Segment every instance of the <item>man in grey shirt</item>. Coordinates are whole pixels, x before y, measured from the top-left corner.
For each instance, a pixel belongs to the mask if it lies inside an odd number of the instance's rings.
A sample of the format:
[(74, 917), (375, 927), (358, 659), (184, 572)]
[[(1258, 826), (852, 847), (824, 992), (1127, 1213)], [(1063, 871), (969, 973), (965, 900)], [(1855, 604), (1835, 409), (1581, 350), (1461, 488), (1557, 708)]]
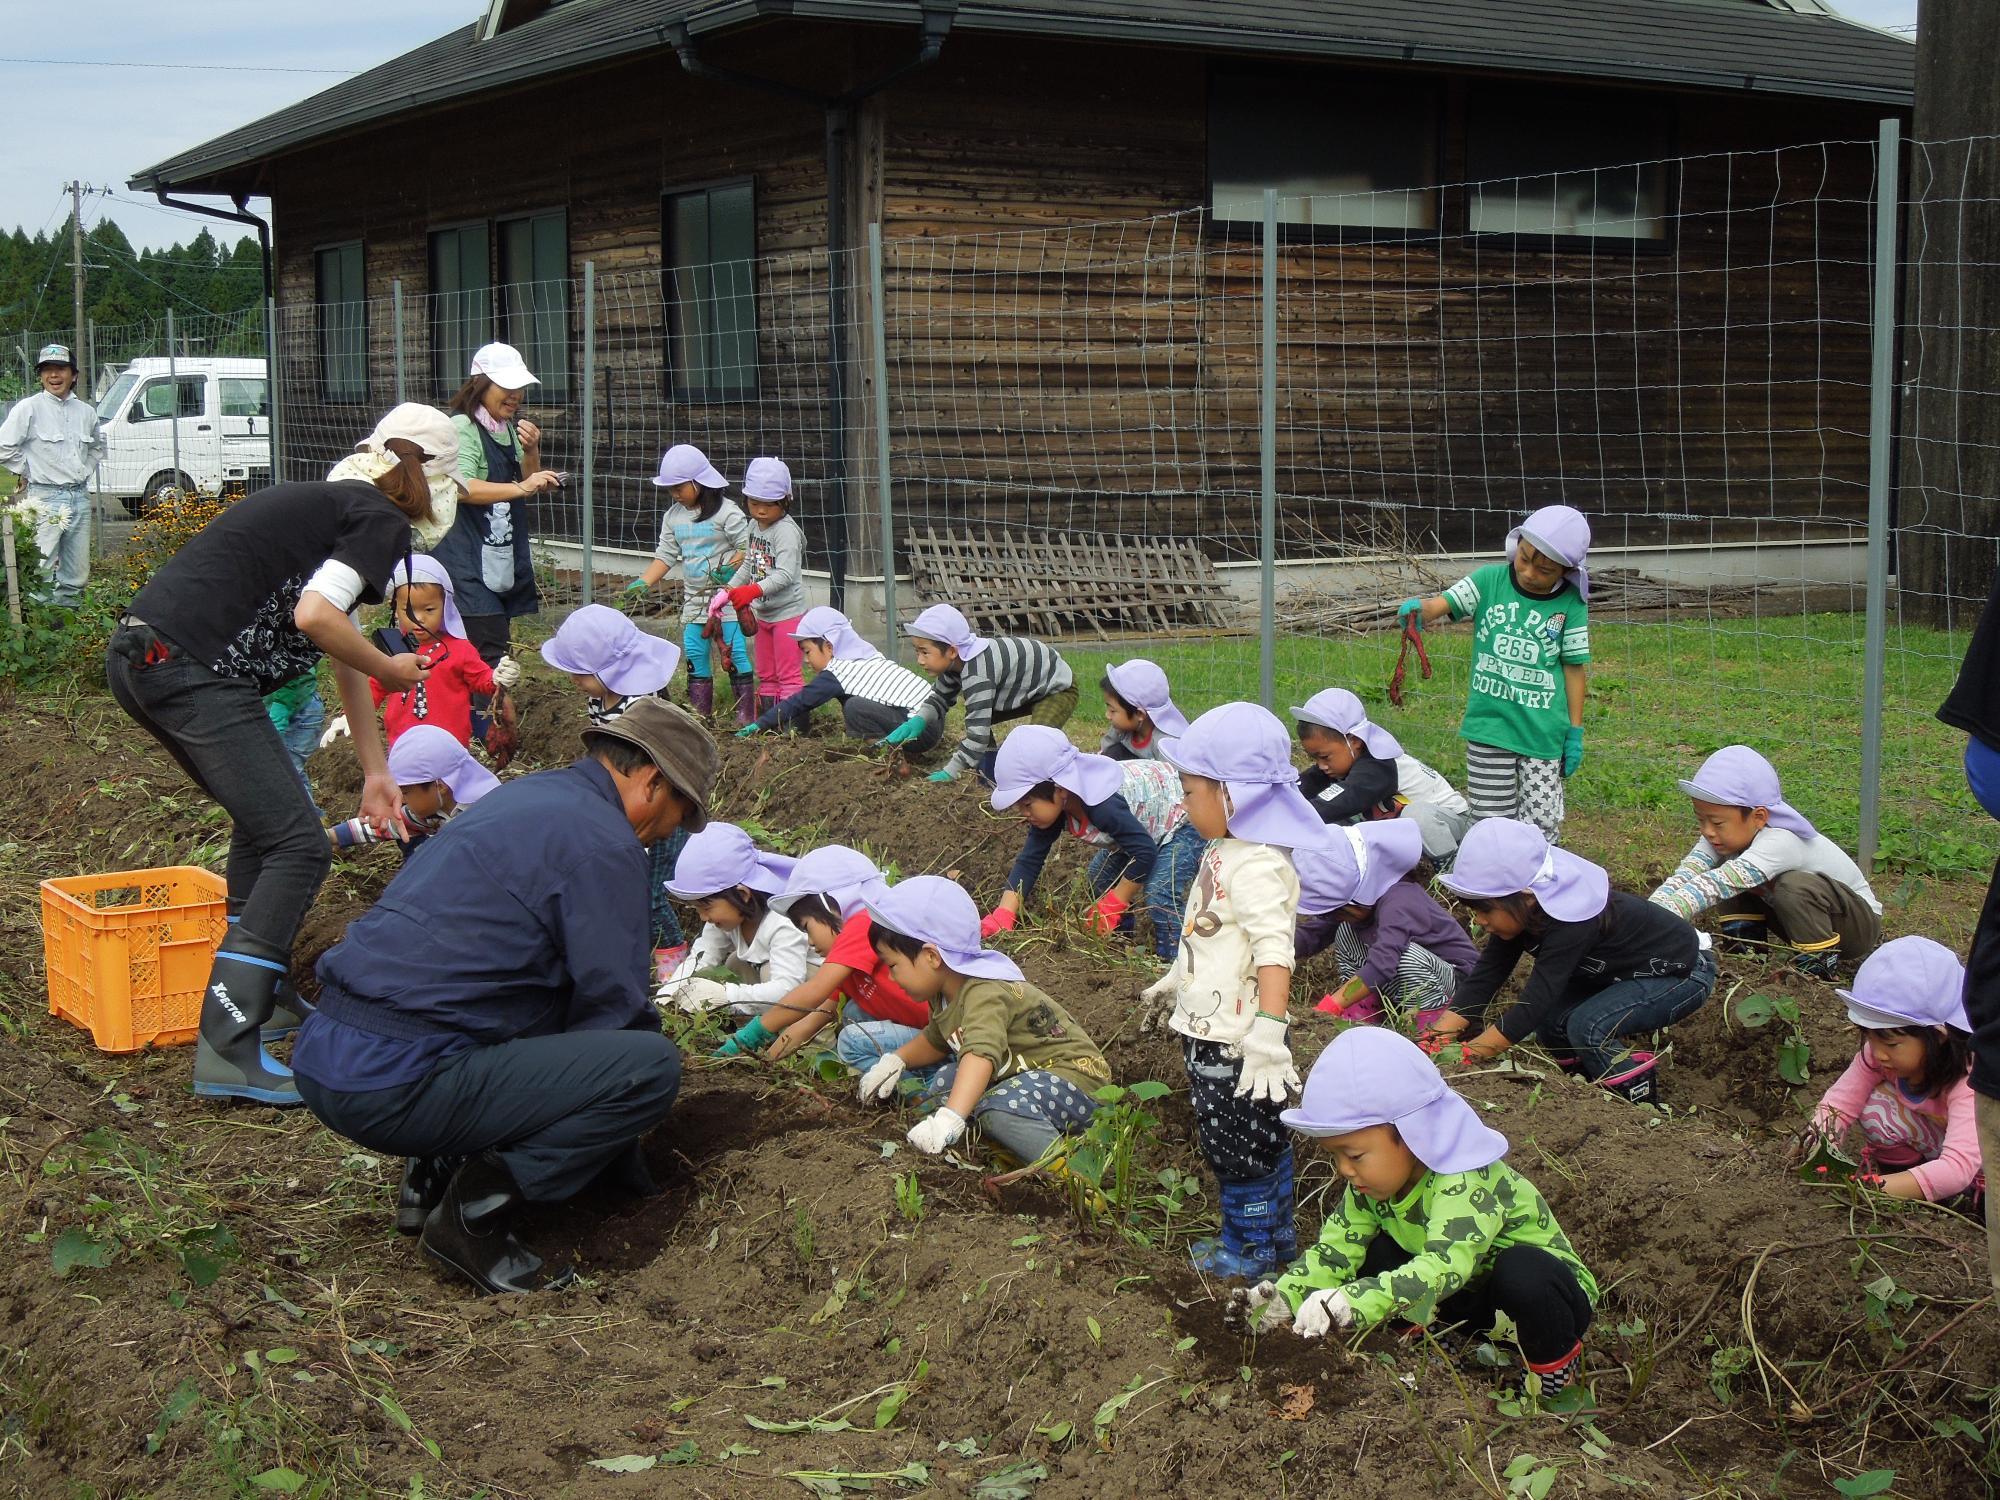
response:
[(92, 406), (74, 394), (78, 372), (68, 346), (51, 344), (41, 348), (35, 368), (42, 390), (14, 404), (0, 427), (0, 464), (25, 480), (19, 499), (33, 503), (37, 546), (51, 575), (47, 601), (66, 610), (76, 606), (89, 576), (90, 516), (88, 486), (106, 448)]

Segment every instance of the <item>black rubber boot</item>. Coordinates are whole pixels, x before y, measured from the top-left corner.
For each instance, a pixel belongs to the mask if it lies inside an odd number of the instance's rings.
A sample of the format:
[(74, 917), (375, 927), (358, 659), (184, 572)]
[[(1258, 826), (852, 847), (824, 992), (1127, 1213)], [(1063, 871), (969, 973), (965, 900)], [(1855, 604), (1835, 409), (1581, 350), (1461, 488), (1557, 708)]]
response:
[(300, 1028), (305, 1018), (313, 1014), (315, 1008), (298, 993), (290, 977), (286, 975), (281, 977), (275, 991), (271, 1015), (260, 1028), (262, 1041), (267, 1044), (291, 1037)]
[(271, 1059), (262, 1046), (260, 1029), (272, 1015), (279, 982), (289, 975), (289, 953), (235, 928), (216, 953), (203, 999), (192, 1087), (197, 1096), (245, 1098), (286, 1108), (302, 1103), (289, 1069)]
[(543, 1261), (512, 1233), (509, 1221), (526, 1200), (505, 1165), (491, 1152), (473, 1157), (460, 1167), (424, 1224), (420, 1245), (426, 1255), (469, 1279), (489, 1294), (522, 1293), (558, 1289), (575, 1279), (570, 1269), (545, 1277)]
[(457, 1159), (412, 1157), (407, 1160), (399, 1190), (395, 1223), (399, 1233), (414, 1235), (421, 1233), (431, 1211), (438, 1203), (459, 1163)]

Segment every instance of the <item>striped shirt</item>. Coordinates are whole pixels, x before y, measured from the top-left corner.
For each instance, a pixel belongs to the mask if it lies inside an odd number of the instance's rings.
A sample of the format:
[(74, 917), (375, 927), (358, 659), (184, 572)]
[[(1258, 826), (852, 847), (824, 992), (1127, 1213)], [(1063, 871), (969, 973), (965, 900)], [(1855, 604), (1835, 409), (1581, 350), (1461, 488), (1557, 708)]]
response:
[(931, 695), (931, 684), (912, 671), (878, 654), (864, 658), (834, 659), (805, 684), (801, 691), (766, 710), (756, 721), (758, 729), (765, 731), (803, 722), (816, 707), (828, 702), (857, 698), (888, 706), (908, 716), (916, 713)]
[(964, 704), (964, 737), (944, 769), (953, 772), (975, 769), (996, 743), (992, 724), (998, 718), (1017, 717), (1042, 699), (1073, 686), (1071, 669), (1055, 649), (1035, 639), (995, 636), (970, 662), (940, 675), (919, 711), (929, 724), (941, 725), (952, 703), (962, 696)]

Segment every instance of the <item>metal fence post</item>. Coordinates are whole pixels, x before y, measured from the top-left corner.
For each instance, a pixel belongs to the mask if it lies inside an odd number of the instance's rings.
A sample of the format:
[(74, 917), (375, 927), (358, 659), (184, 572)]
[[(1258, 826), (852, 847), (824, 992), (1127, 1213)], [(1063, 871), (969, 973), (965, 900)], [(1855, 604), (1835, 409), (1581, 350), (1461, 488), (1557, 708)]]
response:
[(170, 306), (165, 313), (165, 324), (169, 370), (170, 410), (170, 436), (173, 470), (173, 484), (183, 498), (187, 498), (181, 461), (179, 424), (180, 418), (175, 321), (173, 310)]
[(883, 654), (895, 661), (899, 653), (896, 582), (887, 377), (884, 257), (880, 222), (869, 224), (868, 237), (871, 284), (871, 331), (872, 335), (877, 481), (880, 532), (881, 597), (884, 621)]
[(1276, 362), (1277, 224), (1277, 191), (1265, 189), (1264, 204), (1260, 355), (1260, 440), (1261, 494), (1260, 544), (1260, 700), (1267, 709), (1275, 709), (1275, 592), (1277, 366)]
[[(91, 535), (90, 551), (93, 558), (101, 556), (103, 551), (102, 480), (102, 457), (93, 466), (90, 507)], [(91, 389), (95, 389), (95, 319), (86, 319), (84, 355), (86, 371), (91, 377)]]
[(585, 261), (583, 269), (583, 302), (581, 412), (582, 468), (581, 519), (581, 598), (584, 605), (592, 602), (593, 580), (595, 375), (594, 368), (596, 340), (596, 297), (594, 261)]
[(282, 482), (285, 477), (283, 469), (284, 439), (284, 403), (282, 395), (282, 367), (276, 298), (266, 298), (267, 387), (270, 406), (270, 434), (273, 483)]
[(394, 378), (395, 402), (399, 405), (406, 401), (406, 378), (403, 287), (401, 278), (394, 278), (391, 285), (394, 352)]
[(1896, 293), (1898, 260), (1900, 121), (1891, 117), (1880, 121), (1878, 140), (1869, 451), (1870, 455), (1863, 708), (1858, 849), (1858, 861), (1864, 872), (1870, 871), (1879, 844), (1885, 672), (1890, 470), (1893, 450), (1894, 348), (1897, 323)]

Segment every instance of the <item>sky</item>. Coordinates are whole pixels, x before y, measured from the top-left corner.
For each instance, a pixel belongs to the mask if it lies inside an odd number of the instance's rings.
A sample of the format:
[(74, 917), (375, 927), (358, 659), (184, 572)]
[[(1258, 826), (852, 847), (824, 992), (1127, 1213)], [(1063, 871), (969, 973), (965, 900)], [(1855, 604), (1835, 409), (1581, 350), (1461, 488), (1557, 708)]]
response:
[[(134, 173), (473, 21), (485, 12), (485, 0), (341, 0), (336, 8), (290, 0), (70, 0), (64, 4), (15, 2), (0, 33), (0, 94), (12, 107), (14, 149), (0, 154), (0, 228), (49, 229), (65, 221), (69, 203), (63, 184), (73, 179), (113, 190), (114, 198), (94, 197), (84, 210), (87, 225), (107, 215), (140, 247), (160, 247), (191, 238), (206, 221), (163, 209), (123, 186)], [(1832, 0), (1836, 8), (1871, 25), (1913, 28), (1918, 0)]]

